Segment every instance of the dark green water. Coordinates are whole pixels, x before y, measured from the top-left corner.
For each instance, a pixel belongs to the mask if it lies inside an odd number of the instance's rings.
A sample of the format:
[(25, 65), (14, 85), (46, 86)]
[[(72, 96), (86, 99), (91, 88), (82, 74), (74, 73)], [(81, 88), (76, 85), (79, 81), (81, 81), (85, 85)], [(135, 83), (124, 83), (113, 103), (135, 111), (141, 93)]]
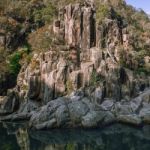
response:
[(77, 129), (73, 130), (66, 129), (68, 130), (61, 130), (39, 131), (29, 131), (24, 124), (1, 123), (0, 124), (0, 150), (150, 150), (150, 126), (146, 126), (142, 128), (134, 128), (118, 124), (104, 129), (81, 130)]

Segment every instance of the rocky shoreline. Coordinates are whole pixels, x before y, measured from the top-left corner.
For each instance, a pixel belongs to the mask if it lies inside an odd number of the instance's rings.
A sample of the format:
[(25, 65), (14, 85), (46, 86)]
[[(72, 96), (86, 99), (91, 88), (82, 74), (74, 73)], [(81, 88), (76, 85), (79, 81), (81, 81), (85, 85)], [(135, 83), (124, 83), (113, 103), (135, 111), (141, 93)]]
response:
[(67, 97), (62, 97), (52, 101), (48, 102), (47, 104), (38, 109), (40, 110), (32, 111), (29, 113), (21, 113), (9, 115), (3, 118), (0, 119), (3, 121), (12, 121), (25, 120), (29, 120), (29, 124), (32, 128), (40, 130), (41, 129), (64, 128), (95, 128), (105, 126), (116, 122), (117, 123), (122, 123), (131, 125), (138, 126), (145, 124), (150, 124), (150, 90), (148, 89), (142, 93), (137, 97), (130, 101), (127, 101), (123, 100), (119, 102), (115, 102), (114, 100), (110, 99), (106, 99), (101, 103), (103, 104), (98, 104), (91, 102), (90, 98), (84, 96), (83, 92), (81, 91), (75, 92), (69, 96)]

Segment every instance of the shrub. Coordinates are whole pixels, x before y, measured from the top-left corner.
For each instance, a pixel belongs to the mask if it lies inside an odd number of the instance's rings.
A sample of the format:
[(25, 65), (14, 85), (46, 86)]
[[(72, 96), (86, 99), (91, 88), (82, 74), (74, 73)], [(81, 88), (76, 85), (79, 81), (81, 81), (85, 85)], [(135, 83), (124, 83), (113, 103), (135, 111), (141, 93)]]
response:
[(30, 49), (29, 45), (26, 45), (21, 48), (17, 50), (19, 51), (15, 52), (9, 56), (8, 57), (8, 64), (9, 72), (12, 73), (17, 76), (21, 68), (21, 64), (23, 64), (25, 62), (29, 61), (28, 59), (30, 58), (29, 55), (30, 57), (29, 52), (30, 54)]
[(16, 52), (10, 56), (9, 59), (9, 66), (10, 72), (14, 74), (15, 75), (17, 75), (19, 73), (21, 66), (19, 62), (21, 58), (21, 54), (18, 52)]
[(91, 75), (90, 82), (90, 86), (96, 86), (105, 79), (94, 70)]
[(37, 9), (33, 11), (33, 15), (34, 21), (36, 24), (40, 26), (40, 25), (45, 24), (52, 23), (54, 16), (58, 15), (57, 14), (57, 11), (55, 6), (51, 3), (49, 3), (49, 4), (41, 9)]
[(110, 9), (108, 5), (100, 4), (102, 5), (99, 5), (98, 9), (97, 7), (96, 18), (98, 23), (103, 21), (104, 19), (110, 15)]
[(134, 73), (137, 74), (142, 75), (140, 74), (148, 75), (149, 77), (150, 73), (150, 69), (149, 71), (148, 69), (144, 67), (140, 67), (136, 69)]
[(43, 51), (42, 52), (46, 50), (50, 49), (50, 48), (52, 44), (52, 40), (53, 36), (50, 30), (49, 30), (47, 25), (43, 27), (37, 30), (37, 31), (30, 34), (29, 37), (28, 41), (31, 46), (33, 51), (39, 52)]

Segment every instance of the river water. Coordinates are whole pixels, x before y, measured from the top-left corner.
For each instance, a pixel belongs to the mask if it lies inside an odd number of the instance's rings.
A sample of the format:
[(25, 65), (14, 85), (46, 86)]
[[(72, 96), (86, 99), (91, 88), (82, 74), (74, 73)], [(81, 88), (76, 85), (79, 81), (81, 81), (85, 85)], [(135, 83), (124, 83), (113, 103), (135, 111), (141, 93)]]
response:
[(150, 126), (145, 126), (142, 128), (135, 128), (123, 125), (118, 124), (107, 127), (103, 129), (93, 129), (89, 130), (73, 129), (75, 130), (68, 129), (58, 130), (40, 131), (36, 131), (30, 130), (29, 131), (24, 122), (22, 125), (21, 123), (17, 124), (18, 123), (0, 123), (0, 150), (150, 150)]

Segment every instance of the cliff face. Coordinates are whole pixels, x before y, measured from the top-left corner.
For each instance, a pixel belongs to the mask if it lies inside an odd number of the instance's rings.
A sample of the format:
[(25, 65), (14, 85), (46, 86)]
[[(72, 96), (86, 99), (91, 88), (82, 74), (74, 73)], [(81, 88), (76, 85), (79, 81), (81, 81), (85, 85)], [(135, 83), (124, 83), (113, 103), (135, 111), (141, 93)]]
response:
[[(95, 28), (94, 10), (89, 6), (83, 7), (78, 4), (76, 5), (70, 5), (65, 7), (63, 16), (64, 20), (58, 20), (54, 22), (53, 30), (56, 36), (63, 36), (64, 39), (67, 45), (67, 49), (59, 49), (57, 52), (53, 49), (49, 50), (49, 52), (43, 53), (40, 54), (40, 57), (35, 55), (30, 65), (23, 71), (19, 74), (18, 81), (18, 86), (24, 86), (24, 84), (19, 82), (20, 81), (24, 81), (29, 89), (27, 93), (28, 97), (32, 99), (42, 99), (45, 103), (52, 99), (53, 99), (63, 94), (64, 95), (67, 91), (71, 90), (72, 91), (80, 88), (85, 86), (86, 82), (89, 82), (92, 71), (93, 73), (94, 65), (90, 58), (92, 51), (89, 49), (93, 46), (91, 45), (96, 43), (95, 33), (96, 27)], [(95, 47), (94, 51), (97, 49)]]
[[(132, 40), (133, 36), (129, 31), (129, 28), (122, 17), (118, 16), (113, 8), (111, 6), (109, 12), (109, 17), (103, 19), (100, 23), (96, 21), (96, 14), (97, 12), (92, 1), (88, 1), (83, 4), (70, 4), (61, 9), (59, 13), (58, 19), (54, 21), (52, 28), (54, 37), (52, 42), (59, 43), (55, 48), (50, 48), (47, 52), (43, 52), (39, 54), (34, 54), (34, 55), (29, 65), (25, 65), (22, 67), (17, 79), (17, 83), (16, 87), (13, 91), (14, 95), (14, 104), (9, 106), (11, 108), (12, 112), (16, 110), (16, 104), (20, 103), (19, 113), (24, 113), (31, 112), (38, 107), (48, 103), (47, 107), (42, 109), (37, 116), (33, 116), (31, 120), (32, 125), (42, 121), (38, 120), (43, 115), (43, 111), (49, 107), (50, 112), (56, 104), (57, 109), (62, 103), (62, 110), (60, 107), (60, 112), (66, 116), (63, 121), (55, 126), (61, 126), (62, 122), (68, 123), (67, 121), (69, 117), (68, 110), (74, 115), (74, 106), (80, 106), (84, 109), (83, 113), (81, 109), (77, 117), (86, 127), (90, 123), (86, 120), (89, 116), (93, 119), (90, 113), (88, 114), (89, 110), (94, 111), (91, 105), (100, 105), (108, 98), (113, 99), (115, 102), (124, 100), (129, 101), (133, 98), (139, 95), (139, 93), (149, 88), (149, 76), (142, 74), (137, 74), (132, 70), (138, 67), (138, 62), (133, 58), (134, 40)], [(80, 98), (85, 96), (91, 99), (87, 105), (84, 100), (78, 103), (70, 101), (70, 104), (60, 100), (57, 100), (55, 105), (52, 100), (63, 96), (70, 95), (73, 91), (75, 94), (78, 90), (82, 93)], [(56, 120), (50, 120), (50, 126), (60, 121), (55, 121), (60, 118), (62, 119), (59, 112), (57, 112)], [(92, 114), (96, 119), (99, 113), (102, 115), (103, 111)], [(144, 63), (150, 64), (148, 56)], [(107, 113), (105, 116), (112, 118), (112, 114)], [(86, 117), (81, 120), (79, 118), (86, 115)], [(98, 119), (96, 123), (103, 119), (103, 117)], [(58, 41), (64, 41), (65, 45)], [(25, 116), (23, 116), (28, 118), (32, 114)], [(75, 124), (73, 120), (71, 124)], [(6, 99), (2, 101), (9, 101)], [(43, 121), (47, 121), (47, 117), (46, 119)]]
[[(102, 97), (100, 98), (101, 100), (107, 97), (112, 97), (117, 100), (124, 98), (128, 100), (132, 97), (136, 96), (138, 92), (142, 91), (149, 86), (149, 80), (144, 76), (142, 77), (134, 74), (132, 70), (123, 68), (120, 61), (124, 56), (126, 61), (131, 68), (135, 68), (132, 58), (128, 57), (128, 52), (132, 46), (131, 35), (129, 34), (127, 25), (123, 25), (123, 20), (118, 20), (117, 18), (111, 19), (105, 19), (102, 24), (96, 24), (95, 16), (96, 14), (95, 7), (87, 3), (82, 6), (79, 4), (71, 5), (71, 4), (62, 9), (59, 16), (59, 20), (56, 20), (53, 25), (53, 31), (56, 37), (62, 37), (65, 41), (66, 45), (65, 49), (60, 47), (57, 51), (55, 49), (51, 49), (47, 52), (39, 55), (35, 54), (31, 62), (27, 68), (23, 67), (18, 77), (18, 82), (17, 87), (22, 98), (26, 96), (27, 99), (35, 100), (39, 100), (45, 103), (53, 99), (63, 95), (67, 94), (78, 89), (93, 86), (94, 88), (98, 87), (100, 89)], [(122, 47), (124, 50), (124, 54), (122, 54)]]

